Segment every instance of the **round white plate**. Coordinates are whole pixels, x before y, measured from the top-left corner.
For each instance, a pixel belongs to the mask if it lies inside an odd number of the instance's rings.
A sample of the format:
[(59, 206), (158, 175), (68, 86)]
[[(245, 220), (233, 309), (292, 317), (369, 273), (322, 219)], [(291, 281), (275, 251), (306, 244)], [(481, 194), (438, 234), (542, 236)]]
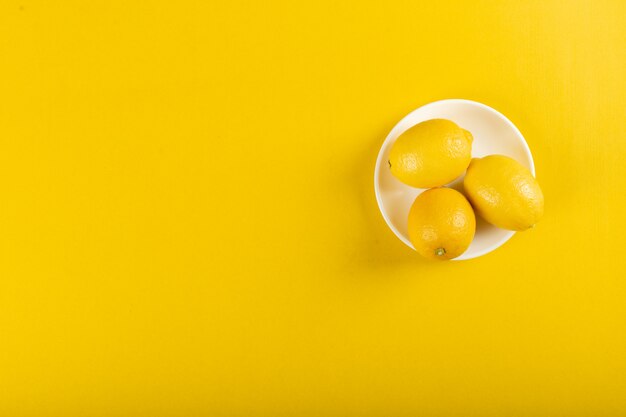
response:
[[(449, 119), (473, 134), (472, 157), (481, 157), (492, 154), (499, 154), (511, 157), (528, 168), (535, 175), (534, 162), (528, 145), (517, 127), (503, 115), (489, 106), (474, 101), (459, 99), (451, 99), (433, 102), (420, 107), (403, 118), (390, 132), (383, 144), (377, 158), (375, 170), (375, 191), (378, 204), (385, 221), (398, 238), (408, 246), (414, 248), (408, 237), (407, 223), (409, 210), (414, 200), (424, 189), (413, 188), (402, 183), (393, 176), (388, 168), (388, 154), (392, 145), (401, 134), (411, 127), (423, 121), (435, 118)], [(454, 260), (462, 260), (471, 259), (489, 253), (502, 245), (513, 236), (514, 232), (498, 228), (487, 223), (477, 216), (477, 227), (474, 239), (465, 253)], [(461, 191), (464, 174), (447, 186)]]

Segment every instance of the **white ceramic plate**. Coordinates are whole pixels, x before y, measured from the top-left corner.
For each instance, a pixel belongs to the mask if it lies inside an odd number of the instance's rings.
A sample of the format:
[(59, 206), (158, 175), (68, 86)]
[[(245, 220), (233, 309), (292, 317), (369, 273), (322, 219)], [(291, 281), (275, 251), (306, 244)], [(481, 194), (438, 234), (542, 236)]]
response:
[[(451, 99), (433, 102), (416, 109), (401, 120), (390, 132), (383, 144), (377, 158), (375, 170), (375, 191), (378, 204), (385, 221), (398, 238), (408, 246), (413, 247), (408, 237), (407, 222), (409, 210), (415, 198), (425, 189), (416, 189), (402, 183), (392, 175), (387, 165), (388, 155), (392, 145), (401, 134), (411, 127), (423, 121), (435, 118), (449, 119), (472, 133), (474, 139), (472, 147), (472, 157), (480, 157), (492, 154), (502, 154), (513, 158), (529, 169), (535, 175), (534, 162), (528, 145), (517, 127), (503, 115), (492, 108), (474, 101), (459, 99)], [(465, 253), (454, 259), (459, 260), (471, 259), (489, 253), (502, 245), (513, 236), (514, 232), (498, 228), (477, 217), (477, 228), (474, 240)], [(462, 191), (463, 175), (446, 186)]]

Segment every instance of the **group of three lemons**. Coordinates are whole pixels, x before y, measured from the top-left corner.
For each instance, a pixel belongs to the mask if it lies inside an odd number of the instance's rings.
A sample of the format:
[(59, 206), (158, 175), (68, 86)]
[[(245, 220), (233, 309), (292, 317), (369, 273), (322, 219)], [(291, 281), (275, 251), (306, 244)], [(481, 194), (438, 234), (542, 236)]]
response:
[[(410, 239), (416, 251), (426, 258), (443, 260), (455, 258), (465, 252), (474, 238), (476, 227), (475, 212), (487, 222), (504, 229), (519, 231), (531, 229), (543, 214), (544, 198), (537, 181), (528, 169), (513, 159), (502, 155), (491, 155), (481, 158), (471, 158), (473, 135), (448, 119), (432, 119), (420, 123), (407, 130), (396, 141), (390, 151), (388, 163), (392, 174), (403, 183), (418, 188), (429, 188), (416, 198), (409, 212), (408, 225)], [(443, 187), (464, 173), (463, 186), (465, 195), (453, 189)]]

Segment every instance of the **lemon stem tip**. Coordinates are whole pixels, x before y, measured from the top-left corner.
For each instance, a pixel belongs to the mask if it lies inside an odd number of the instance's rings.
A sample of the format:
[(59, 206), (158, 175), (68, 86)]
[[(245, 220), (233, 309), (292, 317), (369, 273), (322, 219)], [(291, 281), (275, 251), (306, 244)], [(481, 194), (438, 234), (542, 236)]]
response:
[(435, 251), (436, 256), (443, 256), (446, 252), (444, 248), (437, 248)]

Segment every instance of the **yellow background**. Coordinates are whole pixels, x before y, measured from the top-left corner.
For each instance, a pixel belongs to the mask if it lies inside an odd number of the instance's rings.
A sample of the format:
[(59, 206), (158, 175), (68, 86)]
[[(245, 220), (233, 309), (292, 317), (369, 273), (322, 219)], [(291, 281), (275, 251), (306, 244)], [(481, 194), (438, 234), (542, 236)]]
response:
[[(0, 416), (515, 416), (626, 415), (626, 206), (626, 1), (378, 1), (374, 2), (292, 1), (1, 1), (0, 6)], [(373, 195), (373, 168), (377, 150), (394, 123), (417, 106), (442, 98), (466, 98), (486, 103), (507, 115), (527, 137), (546, 198), (546, 216), (534, 231), (519, 234), (495, 253), (467, 262), (429, 263), (421, 260), (386, 229)]]

